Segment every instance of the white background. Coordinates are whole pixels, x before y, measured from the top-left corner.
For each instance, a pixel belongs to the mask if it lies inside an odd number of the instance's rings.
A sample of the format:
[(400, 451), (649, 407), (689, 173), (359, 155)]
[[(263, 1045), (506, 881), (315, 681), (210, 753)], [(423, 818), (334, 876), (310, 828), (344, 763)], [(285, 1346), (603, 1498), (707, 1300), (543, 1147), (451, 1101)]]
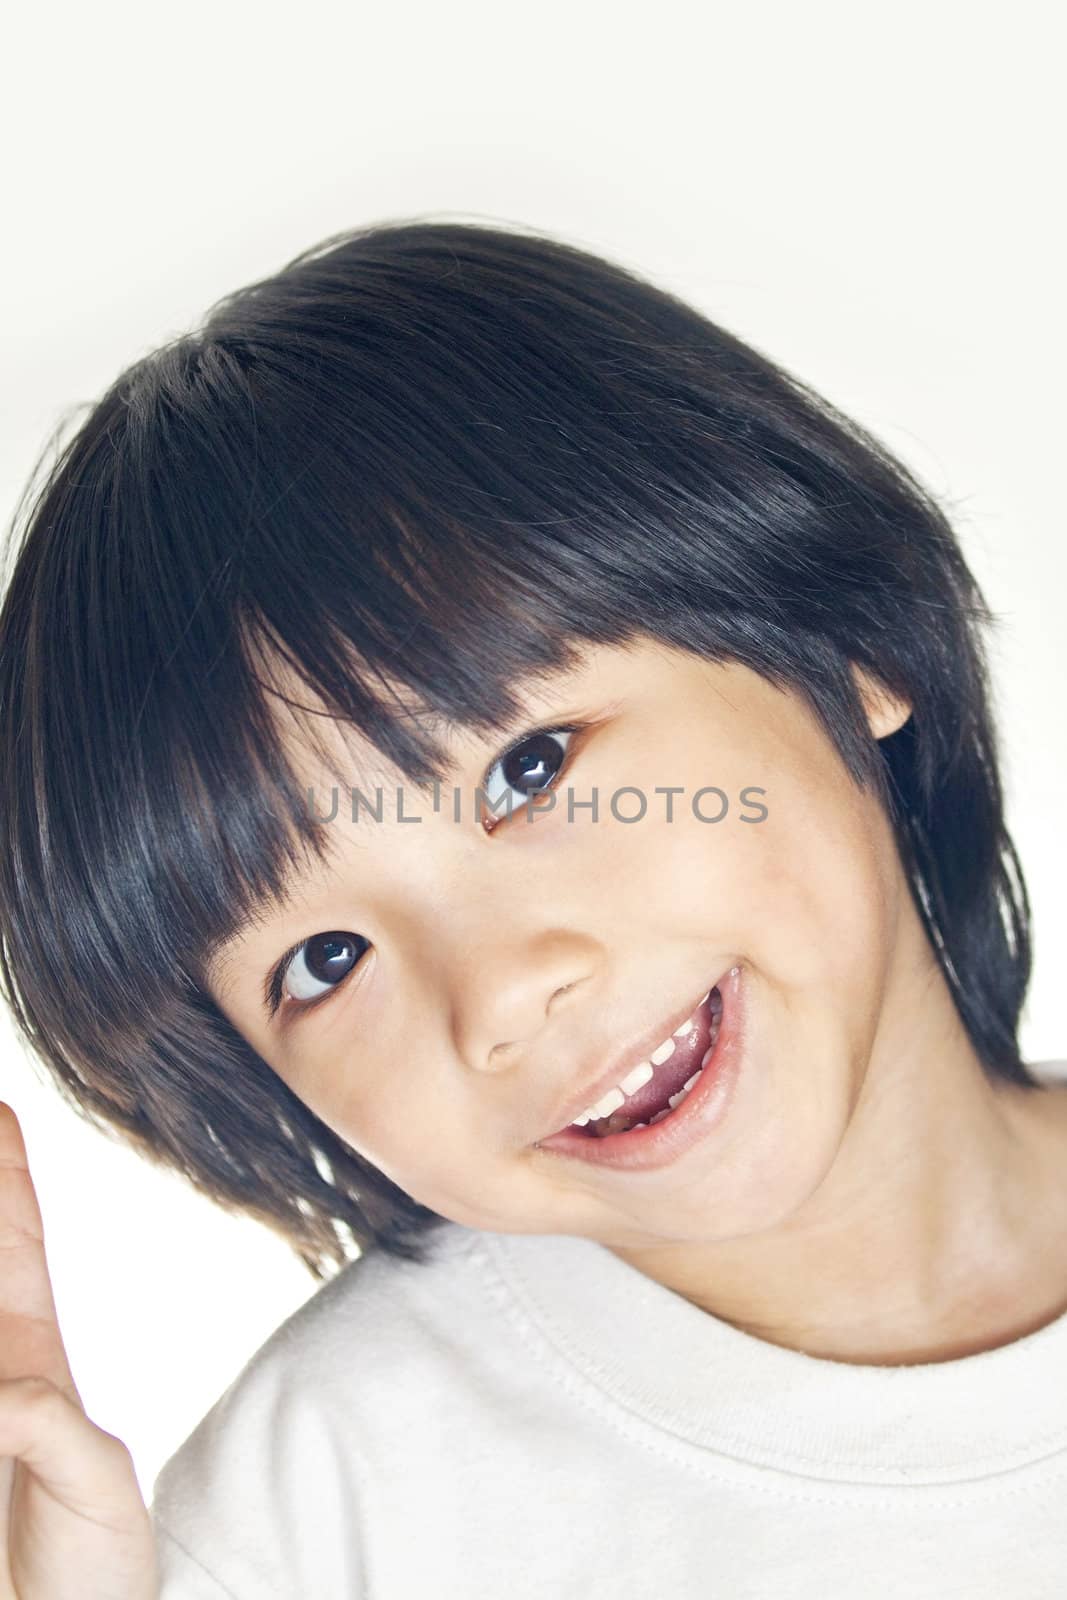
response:
[[(420, 216), (531, 225), (613, 257), (681, 293), (823, 391), (889, 442), (951, 506), (966, 551), (1002, 623), (990, 646), (1004, 741), (1010, 820), (1033, 897), (1037, 959), (1021, 1040), (1027, 1060), (1067, 1055), (1061, 991), (1067, 933), (1067, 865), (1060, 846), (1067, 759), (1064, 737), (1064, 317), (1062, 47), (1052, 3), (737, 4), (567, 4), (227, 5), (24, 5), (8, 48), (0, 132), (5, 153), (1, 500), (7, 518), (48, 434), (74, 403), (91, 400), (134, 358), (193, 323), (218, 295), (265, 273), (332, 232), (361, 222)], [(78, 1121), (15, 1046), (0, 1017), (0, 1093), (20, 1114), (38, 1190), (61, 1323), (88, 1414), (129, 1443), (146, 1495), (156, 1470), (268, 1332), (314, 1288), (311, 1279), (273, 1234), (229, 1217)]]

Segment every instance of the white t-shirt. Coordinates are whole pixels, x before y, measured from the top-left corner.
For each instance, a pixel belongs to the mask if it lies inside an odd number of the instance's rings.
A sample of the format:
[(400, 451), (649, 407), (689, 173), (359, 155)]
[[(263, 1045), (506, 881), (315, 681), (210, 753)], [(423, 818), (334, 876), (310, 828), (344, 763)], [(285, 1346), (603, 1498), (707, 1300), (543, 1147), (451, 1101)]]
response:
[[(1062, 1600), (1067, 1593), (1067, 1314), (1013, 1343), (957, 1360), (886, 1368), (814, 1358), (743, 1333), (640, 1273), (597, 1243), (577, 1236), (495, 1234), (446, 1222), (430, 1238), (431, 1258), (421, 1266), (374, 1252), (344, 1267), (270, 1336), (158, 1475), (152, 1504), (163, 1575), (162, 1600), (639, 1600), (857, 1600)], [(1043, 1063), (1033, 1071), (1067, 1078), (1067, 1063)]]

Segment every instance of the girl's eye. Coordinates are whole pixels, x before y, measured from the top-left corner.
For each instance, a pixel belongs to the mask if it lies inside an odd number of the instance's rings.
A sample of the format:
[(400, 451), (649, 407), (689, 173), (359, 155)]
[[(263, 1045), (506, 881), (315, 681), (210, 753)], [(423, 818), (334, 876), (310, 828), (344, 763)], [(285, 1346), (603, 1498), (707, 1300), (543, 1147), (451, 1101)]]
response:
[[(288, 997), (300, 1011), (309, 1009), (343, 982), (371, 945), (363, 936), (344, 931), (330, 931), (313, 935), (285, 952), (268, 975), (264, 991), (267, 1013), (272, 1020)], [(510, 789), (519, 807), (550, 789), (568, 767), (566, 752), (572, 736), (585, 727), (581, 724), (557, 729), (535, 730), (510, 747), (484, 774), (481, 786), (486, 798), (483, 813), (494, 807), (492, 816), (485, 815), (485, 822), (490, 831), (508, 818), (508, 806), (503, 798)], [(504, 781), (502, 790), (495, 794), (489, 781), (499, 767)]]
[[(570, 739), (580, 728), (568, 727), (554, 730), (539, 730), (525, 736), (494, 762), (484, 775), (481, 786), (486, 798), (482, 808), (485, 823), (490, 831), (508, 818), (509, 810), (507, 795), (511, 791), (510, 812), (525, 806), (536, 796), (547, 792), (559, 779), (567, 765), (566, 752)], [(490, 780), (499, 767), (504, 783), (494, 792)]]
[(358, 963), (370, 942), (360, 935), (342, 931), (331, 931), (315, 934), (286, 952), (269, 975), (266, 994), (268, 1014), (273, 1019), (286, 994), (302, 1008), (306, 1008), (337, 987)]

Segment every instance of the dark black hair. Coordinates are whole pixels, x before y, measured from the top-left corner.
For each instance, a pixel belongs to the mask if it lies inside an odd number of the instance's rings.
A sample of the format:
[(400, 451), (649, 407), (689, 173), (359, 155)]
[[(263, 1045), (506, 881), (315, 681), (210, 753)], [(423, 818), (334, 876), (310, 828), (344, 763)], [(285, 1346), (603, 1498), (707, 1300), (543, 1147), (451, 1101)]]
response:
[[(277, 1228), (318, 1279), (359, 1247), (423, 1260), (422, 1236), (442, 1220), (373, 1168), (306, 1108), (221, 1014), (203, 984), (204, 962), (246, 916), (270, 903), (326, 837), (288, 765), (271, 705), (269, 662), (281, 660), (333, 716), (356, 728), (417, 787), (440, 775), (446, 752), (435, 735), (450, 724), (491, 735), (518, 712), (508, 686), (574, 662), (583, 646), (647, 635), (719, 661), (735, 661), (806, 697), (856, 782), (873, 788), (891, 818), (912, 892), (972, 1043), (988, 1074), (1035, 1088), (1015, 1041), (1031, 965), (1027, 888), (1005, 819), (981, 626), (993, 620), (943, 510), (875, 440), (770, 361), (641, 276), (558, 240), (512, 228), (415, 220), (352, 229), (300, 255), (278, 272), (221, 299), (198, 327), (138, 360), (113, 383), (58, 455), (13, 539), (0, 624), (0, 980), (22, 1038), (81, 1114), (187, 1178), (216, 1201)], [(889, 738), (871, 738), (848, 663), (910, 700), (913, 715)]]

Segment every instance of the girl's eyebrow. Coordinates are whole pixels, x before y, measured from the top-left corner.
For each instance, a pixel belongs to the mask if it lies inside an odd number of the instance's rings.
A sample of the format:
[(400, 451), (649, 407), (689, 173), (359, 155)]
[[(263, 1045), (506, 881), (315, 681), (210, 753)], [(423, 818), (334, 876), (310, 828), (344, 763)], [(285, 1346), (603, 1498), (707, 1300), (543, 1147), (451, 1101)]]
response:
[(295, 898), (295, 883), (278, 898), (256, 902), (243, 913), (230, 929), (209, 943), (201, 954), (199, 964), (206, 987), (221, 996), (234, 976), (233, 970), (240, 957), (240, 951), (230, 947), (238, 944), (244, 935), (261, 925), (265, 914), (284, 914)]

